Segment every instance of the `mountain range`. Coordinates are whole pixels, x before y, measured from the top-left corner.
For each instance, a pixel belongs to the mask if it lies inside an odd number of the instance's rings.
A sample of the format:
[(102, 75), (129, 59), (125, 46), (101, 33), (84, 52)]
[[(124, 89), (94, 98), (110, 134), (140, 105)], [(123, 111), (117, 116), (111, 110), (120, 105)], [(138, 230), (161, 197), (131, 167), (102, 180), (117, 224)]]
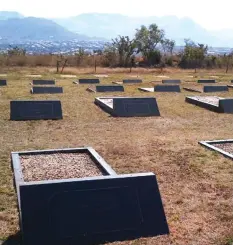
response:
[(179, 18), (175, 16), (168, 16), (158, 17), (154, 16), (142, 17), (131, 17), (118, 14), (111, 14), (91, 13), (81, 14), (73, 17), (49, 19), (30, 17), (24, 17), (21, 13), (13, 12), (0, 11), (0, 39), (13, 40), (66, 40), (71, 39), (86, 40), (90, 40), (90, 37), (100, 37), (98, 38), (93, 38), (101, 40), (114, 38), (120, 35), (124, 35), (133, 36), (136, 28), (138, 28), (142, 25), (148, 25), (152, 23), (156, 23), (161, 28), (165, 30), (167, 37), (175, 40), (177, 45), (184, 45), (184, 38), (189, 38), (196, 42), (202, 43), (217, 47), (233, 47), (233, 30), (229, 30), (211, 31), (207, 30), (191, 19), (187, 17), (183, 18)]

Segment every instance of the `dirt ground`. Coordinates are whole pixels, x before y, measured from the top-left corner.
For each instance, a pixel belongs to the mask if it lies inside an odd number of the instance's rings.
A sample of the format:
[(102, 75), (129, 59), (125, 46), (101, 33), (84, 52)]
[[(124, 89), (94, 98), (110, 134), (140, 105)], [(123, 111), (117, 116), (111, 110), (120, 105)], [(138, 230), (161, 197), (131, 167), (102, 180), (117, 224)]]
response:
[[(143, 238), (138, 240), (112, 243), (116, 245), (176, 245), (230, 245), (233, 241), (233, 162), (219, 154), (208, 150), (199, 145), (197, 141), (228, 139), (232, 138), (233, 122), (233, 115), (216, 113), (185, 103), (185, 96), (198, 95), (194, 92), (189, 92), (182, 90), (182, 93), (146, 93), (138, 91), (139, 84), (125, 85), (125, 96), (151, 96), (156, 97), (160, 112), (162, 117), (138, 118), (114, 118), (93, 104), (95, 96), (107, 96), (111, 95), (122, 96), (122, 93), (107, 93), (94, 94), (86, 91), (87, 85), (79, 85), (73, 84), (74, 78), (63, 78), (54, 74), (54, 70), (49, 68), (27, 69), (16, 68), (12, 70), (0, 70), (1, 74), (8, 73), (8, 87), (0, 87), (0, 138), (1, 142), (0, 153), (0, 239), (4, 239), (18, 232), (18, 218), (16, 197), (12, 182), (13, 177), (10, 165), (10, 152), (15, 151), (91, 146), (109, 163), (118, 174), (131, 173), (152, 172), (156, 174), (170, 230), (170, 235), (166, 236), (150, 238)], [(34, 121), (18, 122), (9, 120), (10, 110), (9, 104), (11, 100), (19, 99), (61, 99), (64, 119), (57, 121)], [(142, 87), (152, 87), (161, 82), (160, 74), (154, 70), (137, 69), (131, 75), (124, 70), (111, 71), (107, 69), (100, 72), (108, 74), (108, 78), (101, 78), (101, 83), (107, 84), (134, 76), (144, 79)], [(221, 84), (230, 84), (233, 74), (226, 75), (221, 71), (200, 71), (196, 75), (192, 71), (166, 70), (163, 75), (182, 79), (182, 86), (192, 85), (197, 87), (196, 80), (200, 78), (208, 78), (212, 76), (218, 76), (217, 81)], [(25, 74), (42, 74), (43, 78), (53, 78), (57, 80), (56, 84), (63, 87), (65, 94), (55, 95), (31, 95), (29, 82), (32, 78), (25, 77)], [(83, 76), (80, 71), (68, 70), (65, 74), (77, 74), (78, 78), (93, 77), (88, 71)], [(233, 88), (227, 93), (214, 93), (213, 95), (224, 97), (233, 97)]]

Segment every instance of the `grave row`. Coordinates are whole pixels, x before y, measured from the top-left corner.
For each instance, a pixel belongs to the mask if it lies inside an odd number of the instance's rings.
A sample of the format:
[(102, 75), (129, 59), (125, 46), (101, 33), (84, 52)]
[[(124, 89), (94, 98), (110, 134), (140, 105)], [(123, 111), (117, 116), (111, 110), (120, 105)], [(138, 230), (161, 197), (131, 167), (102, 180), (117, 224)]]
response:
[[(92, 147), (85, 148), (47, 150), (43, 151), (21, 152), (15, 152), (11, 153), (11, 160), (14, 177), (15, 188), (17, 195), (21, 231), (24, 245), (49, 245), (53, 244), (66, 245), (75, 245), (79, 244), (86, 245), (137, 239), (141, 237), (148, 237), (169, 234), (169, 230), (155, 174), (151, 173), (147, 173), (118, 175)], [(93, 164), (98, 170), (100, 176), (96, 177), (92, 174), (85, 178), (70, 178), (68, 173), (63, 179), (52, 177), (48, 180), (41, 177), (41, 172), (39, 178), (30, 180), (25, 179), (22, 169), (23, 162), (21, 157), (25, 156), (34, 158), (38, 156), (44, 157), (53, 155), (54, 154), (72, 154), (78, 157), (81, 153), (89, 156)], [(36, 164), (42, 164), (41, 161)]]

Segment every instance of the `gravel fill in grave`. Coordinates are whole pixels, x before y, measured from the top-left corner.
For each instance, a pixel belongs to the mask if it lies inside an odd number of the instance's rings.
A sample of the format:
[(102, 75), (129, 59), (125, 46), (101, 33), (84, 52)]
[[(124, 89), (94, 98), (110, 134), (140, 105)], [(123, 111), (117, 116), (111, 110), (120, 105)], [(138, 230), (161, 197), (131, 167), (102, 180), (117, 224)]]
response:
[(103, 173), (87, 153), (57, 153), (53, 154), (28, 155), (20, 156), (21, 165), (25, 183), (26, 182), (35, 181), (51, 180), (60, 179), (81, 178), (88, 177), (103, 176)]
[(213, 146), (225, 151), (226, 152), (231, 153), (229, 154), (233, 154), (233, 142), (229, 142), (231, 143), (218, 143), (210, 144)]

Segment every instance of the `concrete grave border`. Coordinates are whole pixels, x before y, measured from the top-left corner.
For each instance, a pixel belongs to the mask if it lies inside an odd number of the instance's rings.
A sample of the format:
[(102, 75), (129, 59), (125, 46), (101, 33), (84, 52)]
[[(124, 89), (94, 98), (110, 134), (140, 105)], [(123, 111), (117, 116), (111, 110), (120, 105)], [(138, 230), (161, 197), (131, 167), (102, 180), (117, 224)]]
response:
[[(11, 152), (11, 164), (14, 175), (14, 184), (17, 195), (21, 232), (22, 231), (23, 245), (48, 245), (55, 244), (66, 245), (68, 240), (70, 245), (80, 244), (85, 245), (137, 239), (141, 237), (148, 237), (169, 234), (169, 230), (158, 185), (155, 174), (151, 173), (146, 173), (122, 175), (117, 175), (115, 172), (93, 148), (89, 147), (78, 148), (47, 150), (16, 152)], [(79, 152), (88, 153), (96, 164), (105, 174), (104, 176), (96, 177), (64, 179), (57, 180), (24, 182), (20, 161), (20, 155), (50, 154), (57, 153), (77, 153)], [(83, 204), (75, 208), (71, 205), (72, 214), (76, 217), (84, 212), (85, 219), (86, 223), (76, 219), (74, 219), (76, 230), (70, 233), (70, 228), (73, 224), (70, 220), (68, 225), (63, 227), (65, 222), (64, 217), (69, 214), (70, 207), (70, 203), (76, 203), (81, 199), (84, 198)], [(113, 203), (110, 210), (107, 202), (107, 208), (101, 205), (102, 209), (96, 212), (101, 207), (96, 206), (94, 200), (101, 194), (105, 201), (105, 199)], [(60, 211), (60, 216), (55, 215), (57, 227), (63, 234), (51, 229), (52, 215), (56, 214), (56, 210)], [(113, 222), (112, 226), (118, 228), (113, 231), (107, 227), (108, 222)], [(126, 228), (122, 219), (118, 219), (119, 215), (125, 218), (128, 223)], [(93, 221), (98, 223), (96, 227), (91, 226), (90, 221), (92, 216)], [(103, 219), (96, 219), (101, 211)], [(110, 195), (110, 191), (115, 191), (115, 195)], [(69, 198), (72, 202), (67, 202), (65, 196)], [(123, 198), (129, 195), (131, 196), (126, 200)], [(91, 213), (97, 213), (94, 218)], [(56, 202), (56, 196), (60, 201)], [(109, 217), (115, 217), (110, 220)], [(118, 205), (114, 206), (117, 201)], [(78, 208), (82, 208), (81, 212)]]
[(233, 154), (227, 152), (219, 148), (212, 145), (212, 144), (216, 144), (221, 143), (221, 144), (228, 143), (233, 143), (233, 139), (230, 139), (226, 140), (221, 140), (205, 141), (200, 141), (199, 144), (207, 148), (208, 149), (219, 152), (221, 154), (228, 158), (231, 158), (229, 159), (233, 160)]
[(233, 114), (233, 98), (223, 98), (215, 96), (216, 97), (219, 99), (219, 104), (218, 106), (207, 102), (201, 101), (197, 99), (196, 98), (191, 96), (187, 96), (185, 100), (188, 103), (193, 104), (200, 107), (216, 112), (221, 113), (226, 113)]

